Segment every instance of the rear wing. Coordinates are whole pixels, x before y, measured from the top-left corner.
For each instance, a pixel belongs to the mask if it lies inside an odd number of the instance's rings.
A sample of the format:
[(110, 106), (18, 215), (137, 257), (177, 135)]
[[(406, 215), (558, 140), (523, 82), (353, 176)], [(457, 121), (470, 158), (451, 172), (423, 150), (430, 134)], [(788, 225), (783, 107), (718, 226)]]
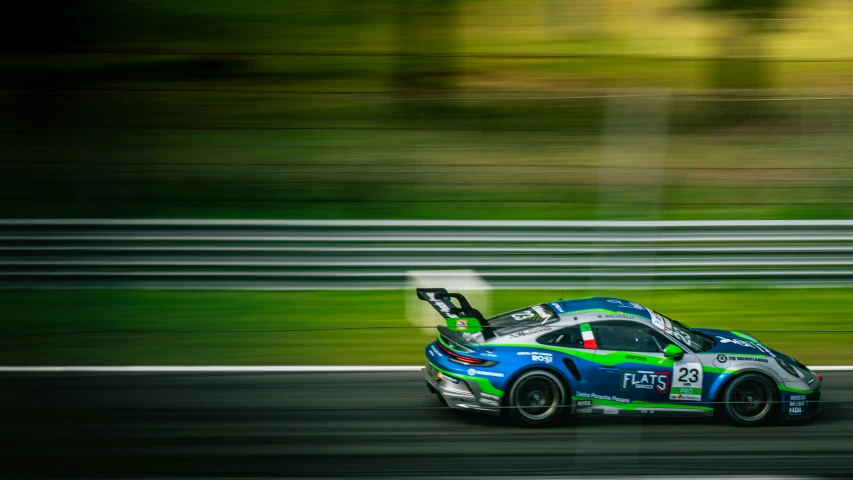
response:
[[(488, 340), (495, 337), (493, 329), (479, 311), (473, 308), (464, 296), (459, 293), (449, 293), (446, 289), (440, 288), (416, 288), (418, 298), (427, 302), (446, 320), (447, 325), (446, 329), (453, 332), (474, 333), (482, 333), (484, 339)], [(454, 299), (458, 302), (459, 306), (453, 304)], [(439, 327), (440, 331), (446, 327)]]

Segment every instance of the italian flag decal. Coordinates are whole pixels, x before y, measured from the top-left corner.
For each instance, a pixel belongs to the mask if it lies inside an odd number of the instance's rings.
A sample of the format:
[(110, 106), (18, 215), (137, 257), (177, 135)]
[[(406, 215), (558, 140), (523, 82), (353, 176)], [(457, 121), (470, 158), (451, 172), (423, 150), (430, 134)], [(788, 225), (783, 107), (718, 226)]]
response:
[(584, 348), (591, 349), (596, 349), (598, 348), (594, 337), (589, 325), (585, 323), (580, 325), (580, 328), (584, 344)]

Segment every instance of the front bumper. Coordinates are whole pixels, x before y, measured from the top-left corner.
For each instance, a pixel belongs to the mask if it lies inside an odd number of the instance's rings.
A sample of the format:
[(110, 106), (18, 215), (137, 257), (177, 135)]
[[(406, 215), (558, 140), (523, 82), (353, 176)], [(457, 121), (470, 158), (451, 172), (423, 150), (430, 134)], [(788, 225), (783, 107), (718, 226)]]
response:
[(500, 398), (492, 395), (482, 393), (476, 385), (472, 386), (465, 380), (440, 372), (428, 362), (422, 371), (429, 390), (441, 397), (446, 404), (452, 408), (463, 410), (472, 410), (496, 415), (500, 413)]
[(821, 394), (820, 387), (812, 392), (806, 393), (800, 393), (784, 392), (783, 397), (783, 418), (790, 420), (805, 420), (819, 415), (822, 411), (820, 402)]

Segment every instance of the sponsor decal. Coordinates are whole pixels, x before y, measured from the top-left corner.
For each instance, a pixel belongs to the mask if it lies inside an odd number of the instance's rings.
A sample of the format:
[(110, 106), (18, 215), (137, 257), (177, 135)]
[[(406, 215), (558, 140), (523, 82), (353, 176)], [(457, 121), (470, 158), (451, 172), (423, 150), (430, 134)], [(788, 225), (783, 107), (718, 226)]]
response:
[(653, 389), (664, 394), (669, 391), (670, 376), (669, 372), (642, 371), (625, 371), (623, 374), (621, 390), (626, 391), (634, 389), (651, 390)]
[(456, 330), (460, 331), (464, 331), (468, 329), (468, 324), (467, 320), (461, 319), (455, 321), (456, 329)]
[(504, 377), (504, 374), (495, 372), (477, 370), (473, 368), (470, 368), (467, 370), (467, 374), (472, 376), (475, 375), (479, 375), (497, 377)]
[(619, 410), (615, 409), (606, 409), (602, 412), (606, 415), (615, 415), (619, 414)]
[(800, 415), (803, 413), (803, 409), (800, 407), (790, 407), (788, 412), (790, 416), (791, 415)]
[(438, 381), (445, 380), (449, 382), (454, 384), (458, 384), (459, 380), (439, 372), (437, 377), (436, 380)]
[(525, 330), (510, 335), (510, 338), (517, 338), (534, 334), (544, 332), (551, 331), (553, 327), (538, 327), (534, 328)]
[(460, 403), (473, 403), (473, 400), (469, 398), (465, 397), (447, 397), (449, 402)]
[(655, 412), (655, 410), (640, 410), (640, 413), (643, 414), (654, 414)]
[(728, 357), (727, 356), (723, 354), (719, 354), (718, 356), (717, 354), (716, 360), (721, 363), (724, 363), (728, 361)]
[(481, 356), (488, 357), (497, 358), (498, 356), (498, 355), (492, 352), (485, 351), (480, 353)]
[(536, 317), (536, 314), (531, 310), (526, 310), (524, 311), (519, 313), (515, 313), (511, 315), (514, 320), (520, 321), (525, 320), (532, 319)]
[(774, 357), (776, 356), (767, 348), (760, 344), (744, 340), (738, 339), (732, 339), (726, 338), (719, 336), (715, 336), (719, 341), (719, 343), (724, 344), (730, 343), (741, 346), (749, 348), (753, 348), (766, 353)]
[(499, 404), (496, 400), (485, 398), (480, 398), (480, 403), (487, 405), (494, 406), (496, 407), (500, 405)]
[(807, 384), (810, 385), (816, 381), (816, 379), (814, 378), (810, 378), (812, 379), (808, 380)]
[(592, 402), (588, 400), (584, 400), (586, 401), (577, 401), (576, 404), (577, 407), (590, 407), (592, 406)]
[(592, 413), (592, 409), (591, 407), (587, 407), (585, 408), (581, 408), (576, 410), (576, 413), (583, 414), (588, 414)]
[(792, 395), (790, 396), (790, 400), (806, 400), (806, 395), (798, 394), (796, 395)]
[(592, 393), (586, 393), (578, 391), (574, 394), (580, 397), (589, 398), (595, 400), (604, 400), (617, 402), (622, 403), (630, 403), (629, 399), (614, 396), (606, 395), (600, 395)]
[(616, 299), (608, 299), (606, 302), (611, 303), (623, 308), (630, 308), (640, 310), (644, 310), (644, 307), (638, 304), (633, 302)]
[(703, 373), (701, 364), (679, 361), (674, 364), (671, 390), (669, 396), (670, 400), (695, 401), (702, 401), (702, 395)]
[(591, 349), (598, 349), (597, 344), (589, 324), (585, 323), (580, 325), (584, 348)]
[(552, 315), (545, 310), (545, 309), (540, 306), (536, 305), (538, 306), (533, 306), (532, 308), (539, 316), (543, 321), (549, 319)]
[(670, 400), (696, 401), (701, 401), (701, 395), (681, 394), (670, 394)]
[(602, 319), (627, 319), (631, 320), (636, 318), (635, 316), (626, 314), (600, 314), (602, 315), (597, 315), (597, 318)]
[(556, 302), (550, 304), (554, 309), (561, 313), (564, 313), (564, 311), (561, 306), (560, 303)]
[(806, 401), (791, 401), (790, 403), (789, 401), (789, 406), (794, 407), (802, 407), (806, 406), (808, 402)]
[(447, 305), (441, 300), (435, 297), (435, 293), (429, 292), (427, 294), (429, 302), (431, 303), (448, 318), (457, 318), (457, 316), (451, 313), (451, 308)]
[(442, 356), (442, 354), (436, 349), (434, 345), (431, 345), (430, 351), (429, 349), (428, 352), (431, 356), (439, 355), (437, 356)]
[(692, 341), (690, 335), (685, 332), (677, 328), (672, 327), (672, 335), (680, 340), (688, 346), (692, 346)]
[(733, 356), (729, 356), (730, 361), (751, 361), (764, 363), (768, 363), (768, 359), (759, 357), (751, 357)]
[(518, 352), (517, 355), (520, 356), (530, 356), (531, 361), (537, 361), (547, 363), (549, 364), (553, 362), (553, 358), (551, 353), (535, 352)]
[(665, 324), (663, 320), (658, 314), (654, 313), (653, 312), (653, 316), (652, 321), (653, 325), (662, 330), (665, 328)]

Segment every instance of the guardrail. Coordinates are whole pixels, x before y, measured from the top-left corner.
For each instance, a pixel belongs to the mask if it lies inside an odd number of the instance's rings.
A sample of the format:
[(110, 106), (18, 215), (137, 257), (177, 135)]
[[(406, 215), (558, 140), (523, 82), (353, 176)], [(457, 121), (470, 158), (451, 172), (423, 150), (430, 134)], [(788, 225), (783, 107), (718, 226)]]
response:
[(410, 270), (441, 270), (451, 277), (455, 270), (474, 270), (496, 288), (585, 288), (612, 287), (645, 288), (688, 286), (812, 286), (853, 284), (853, 220), (780, 221), (701, 221), (641, 222), (545, 221), (348, 221), (305, 220), (0, 220), (0, 288), (110, 287), (268, 289), (305, 289), (320, 288), (363, 289), (403, 287)]

